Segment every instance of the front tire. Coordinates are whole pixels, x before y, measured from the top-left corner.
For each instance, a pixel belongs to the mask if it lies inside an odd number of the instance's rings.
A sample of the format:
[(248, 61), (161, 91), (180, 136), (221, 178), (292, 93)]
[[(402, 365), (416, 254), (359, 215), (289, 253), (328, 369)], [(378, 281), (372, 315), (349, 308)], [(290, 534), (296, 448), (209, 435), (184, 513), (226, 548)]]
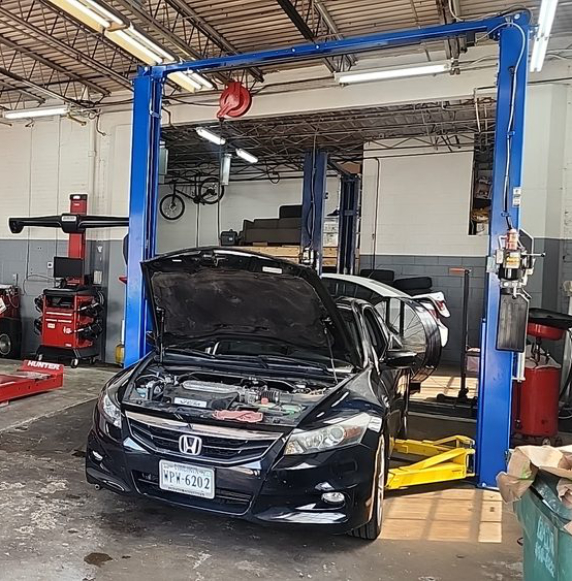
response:
[(378, 453), (376, 470), (375, 474), (374, 495), (375, 497), (372, 517), (368, 523), (350, 532), (351, 536), (365, 540), (375, 541), (381, 533), (383, 517), (383, 504), (385, 496), (385, 487), (387, 479), (387, 473), (388, 463), (386, 451), (385, 438), (382, 436)]
[(15, 320), (0, 318), (0, 358), (18, 359), (20, 357), (21, 349), (21, 333), (20, 322)]

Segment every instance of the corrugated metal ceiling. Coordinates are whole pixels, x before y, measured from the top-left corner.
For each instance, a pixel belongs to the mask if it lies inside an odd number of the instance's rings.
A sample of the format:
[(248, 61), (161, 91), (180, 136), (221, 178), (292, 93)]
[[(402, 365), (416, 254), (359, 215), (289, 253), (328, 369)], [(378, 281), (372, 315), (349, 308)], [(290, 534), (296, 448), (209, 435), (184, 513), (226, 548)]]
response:
[[(347, 37), (379, 31), (436, 24), (451, 18), (445, 6), (446, 0), (108, 0), (108, 4), (129, 18), (139, 29), (148, 33), (154, 40), (182, 58), (211, 56), (298, 44), (311, 37), (318, 39)], [(11, 108), (61, 97), (75, 102), (90, 103), (96, 102), (109, 93), (126, 88), (139, 63), (127, 53), (56, 8), (47, 0), (3, 0), (0, 4), (0, 105)], [(454, 0), (462, 18), (478, 18), (510, 8), (515, 2), (498, 0)], [(557, 34), (572, 33), (572, 0), (561, 0), (555, 30)], [(526, 0), (519, 3), (537, 11), (541, 0)], [(295, 9), (295, 19), (284, 10), (284, 2), (290, 2)], [(251, 77), (260, 79), (261, 70), (248, 71)], [(349, 61), (327, 64), (331, 67), (347, 66)]]

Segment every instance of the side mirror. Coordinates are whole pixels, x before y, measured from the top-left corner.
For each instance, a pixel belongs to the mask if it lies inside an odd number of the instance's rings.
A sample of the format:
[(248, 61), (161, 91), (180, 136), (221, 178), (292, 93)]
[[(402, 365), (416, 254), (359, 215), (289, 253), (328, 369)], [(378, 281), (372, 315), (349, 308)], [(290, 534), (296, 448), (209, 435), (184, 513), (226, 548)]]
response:
[(409, 368), (414, 364), (417, 354), (413, 352), (401, 350), (389, 350), (386, 355), (385, 360), (386, 365), (392, 368), (398, 369), (402, 369)]

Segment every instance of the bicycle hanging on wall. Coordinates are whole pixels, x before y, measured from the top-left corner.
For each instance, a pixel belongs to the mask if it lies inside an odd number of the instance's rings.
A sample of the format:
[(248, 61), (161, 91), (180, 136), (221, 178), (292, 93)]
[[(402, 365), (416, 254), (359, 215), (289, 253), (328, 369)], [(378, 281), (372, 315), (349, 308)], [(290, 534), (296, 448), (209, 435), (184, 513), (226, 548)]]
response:
[(219, 180), (215, 177), (209, 177), (204, 179), (197, 176), (190, 181), (179, 182), (175, 180), (166, 185), (171, 185), (172, 190), (161, 199), (159, 210), (164, 219), (171, 221), (179, 220), (183, 215), (186, 209), (186, 205), (185, 200), (189, 200), (196, 204), (205, 204), (210, 205), (215, 204), (221, 200), (224, 195), (225, 187), (219, 185)]

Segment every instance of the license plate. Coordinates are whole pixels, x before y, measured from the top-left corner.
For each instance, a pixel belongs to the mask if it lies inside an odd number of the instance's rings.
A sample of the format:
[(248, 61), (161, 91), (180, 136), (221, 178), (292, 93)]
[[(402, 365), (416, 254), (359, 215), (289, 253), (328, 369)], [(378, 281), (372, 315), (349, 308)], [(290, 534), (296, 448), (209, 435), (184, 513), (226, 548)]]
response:
[(213, 469), (178, 463), (162, 460), (160, 460), (159, 467), (159, 483), (160, 489), (209, 499), (215, 498), (215, 473)]

